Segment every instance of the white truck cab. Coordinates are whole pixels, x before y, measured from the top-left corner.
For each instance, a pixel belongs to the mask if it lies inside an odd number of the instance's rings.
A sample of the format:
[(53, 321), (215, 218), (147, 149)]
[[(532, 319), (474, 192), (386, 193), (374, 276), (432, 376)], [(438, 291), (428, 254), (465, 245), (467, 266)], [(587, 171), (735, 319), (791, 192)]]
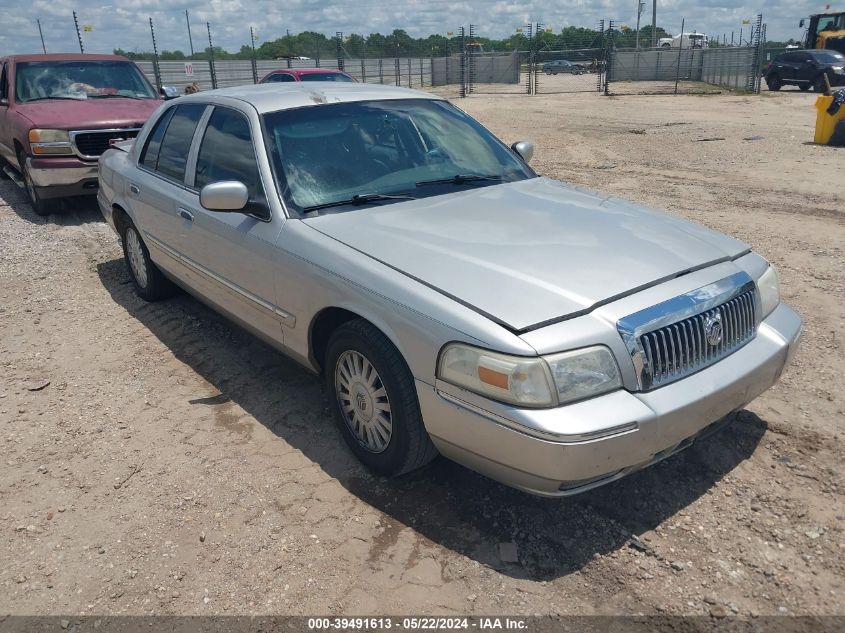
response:
[(657, 45), (662, 48), (675, 48), (680, 47), (685, 48), (708, 48), (709, 40), (705, 33), (691, 32), (669, 38), (660, 38)]

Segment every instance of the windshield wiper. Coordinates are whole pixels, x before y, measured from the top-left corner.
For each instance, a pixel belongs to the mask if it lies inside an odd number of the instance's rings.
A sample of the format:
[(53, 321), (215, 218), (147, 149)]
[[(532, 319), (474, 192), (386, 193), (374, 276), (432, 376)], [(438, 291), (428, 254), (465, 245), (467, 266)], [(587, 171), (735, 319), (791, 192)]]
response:
[(438, 184), (455, 184), (457, 185), (469, 182), (486, 181), (502, 181), (504, 176), (498, 175), (459, 174), (449, 178), (420, 181), (415, 184), (419, 187), (422, 186)]
[(111, 94), (89, 94), (87, 98), (92, 99), (123, 98), (134, 99), (138, 100), (151, 99), (154, 97), (137, 96), (133, 95)]
[(382, 201), (393, 200), (410, 200), (417, 199), (413, 196), (407, 195), (393, 195), (373, 193), (367, 194), (357, 194), (348, 199), (341, 200), (305, 207), (301, 210), (306, 213), (332, 207), (348, 205), (359, 205)]
[(21, 103), (28, 103), (37, 101), (50, 100), (56, 99), (57, 100), (74, 100), (81, 101), (87, 99), (84, 97), (79, 97), (57, 96), (47, 96), (43, 97), (39, 97), (28, 99)]

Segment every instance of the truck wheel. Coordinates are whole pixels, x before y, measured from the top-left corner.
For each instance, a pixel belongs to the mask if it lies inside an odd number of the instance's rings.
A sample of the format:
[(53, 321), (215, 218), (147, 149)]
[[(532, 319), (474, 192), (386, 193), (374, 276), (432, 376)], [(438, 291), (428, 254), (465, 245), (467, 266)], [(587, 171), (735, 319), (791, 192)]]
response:
[(333, 333), (329, 341), (324, 364), (326, 386), (331, 399), (335, 421), (350, 449), (371, 470), (386, 476), (397, 476), (421, 467), (438, 455), (424, 427), (413, 378), (402, 356), (386, 336), (368, 322), (357, 318), (341, 326)]
[(126, 224), (123, 231), (122, 240), (125, 260), (137, 293), (145, 301), (152, 302), (171, 297), (175, 289), (173, 285), (150, 259), (149, 252), (134, 224), (127, 218)]
[(818, 76), (813, 84), (813, 88), (816, 93), (823, 93), (827, 90), (827, 86), (825, 82), (825, 76), (823, 73)]
[(26, 162), (26, 157), (22, 152), (18, 154), (18, 160), (29, 200), (34, 212), (38, 215), (44, 217), (49, 215), (58, 209), (58, 201), (54, 199), (45, 199), (40, 196), (38, 189), (33, 183)]
[(805, 92), (809, 90), (812, 87), (808, 84), (802, 84), (799, 86), (800, 90)]
[(779, 91), (783, 85), (781, 80), (779, 76), (774, 74), (766, 77), (767, 88), (771, 91)]

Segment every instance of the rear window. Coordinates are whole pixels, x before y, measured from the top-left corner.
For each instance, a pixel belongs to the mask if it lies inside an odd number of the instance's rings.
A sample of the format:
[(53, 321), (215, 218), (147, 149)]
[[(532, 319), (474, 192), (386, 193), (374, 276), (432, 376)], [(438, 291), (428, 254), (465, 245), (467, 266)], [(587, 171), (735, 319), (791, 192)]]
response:
[(136, 66), (130, 62), (101, 60), (85, 61), (38, 61), (17, 63), (15, 77), (15, 97), (18, 102), (25, 102), (50, 99), (71, 99), (78, 100), (116, 98), (156, 99), (157, 95), (150, 84)]
[(307, 81), (324, 81), (347, 82), (352, 82), (353, 80), (347, 75), (340, 73), (311, 73), (300, 75), (300, 81), (306, 82)]
[(845, 57), (840, 53), (833, 51), (821, 51), (809, 53), (817, 60), (822, 63), (838, 63), (845, 62)]

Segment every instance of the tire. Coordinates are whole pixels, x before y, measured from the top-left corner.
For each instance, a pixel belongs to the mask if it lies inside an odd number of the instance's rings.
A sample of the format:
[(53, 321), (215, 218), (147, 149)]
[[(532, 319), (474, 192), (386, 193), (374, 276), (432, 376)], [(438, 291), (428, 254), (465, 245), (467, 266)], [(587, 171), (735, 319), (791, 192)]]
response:
[(57, 200), (42, 198), (38, 192), (38, 189), (33, 183), (27, 167), (26, 156), (22, 151), (18, 155), (18, 160), (20, 167), (20, 171), (25, 185), (28, 198), (31, 206), (36, 214), (42, 217), (48, 216), (59, 209), (59, 204)]
[(825, 82), (825, 74), (820, 74), (813, 83), (813, 90), (817, 93), (823, 93), (827, 90), (827, 86)]
[(412, 375), (400, 353), (384, 334), (364, 320), (356, 319), (341, 326), (333, 333), (328, 343), (324, 364), (324, 373), (335, 421), (349, 447), (363, 464), (378, 474), (395, 477), (420, 468), (438, 455), (424, 427)]
[(778, 75), (768, 75), (766, 79), (767, 86), (770, 91), (779, 91), (783, 85), (782, 81)]
[(137, 294), (146, 301), (153, 302), (168, 298), (174, 294), (175, 286), (163, 274), (152, 261), (147, 248), (134, 224), (127, 218), (126, 224), (121, 235), (125, 261)]
[(810, 90), (811, 86), (808, 84), (800, 84), (799, 87), (801, 91), (805, 92)]

